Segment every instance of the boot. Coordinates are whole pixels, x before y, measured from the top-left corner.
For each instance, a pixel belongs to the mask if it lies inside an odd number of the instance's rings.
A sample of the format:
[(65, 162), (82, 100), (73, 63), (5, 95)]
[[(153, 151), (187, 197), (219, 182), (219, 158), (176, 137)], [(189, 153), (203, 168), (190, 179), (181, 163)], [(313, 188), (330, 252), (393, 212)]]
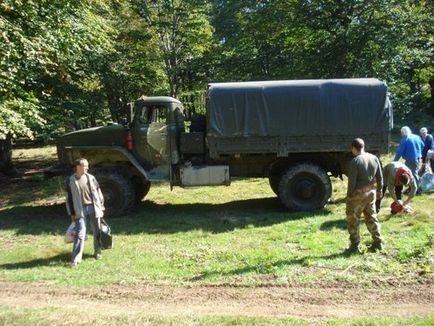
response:
[(369, 252), (372, 252), (383, 251), (383, 246), (381, 242), (374, 242), (368, 249)]
[(349, 248), (347, 248), (344, 253), (344, 254), (350, 256), (348, 255), (361, 254), (362, 252), (359, 243), (353, 243), (351, 244), (350, 244)]

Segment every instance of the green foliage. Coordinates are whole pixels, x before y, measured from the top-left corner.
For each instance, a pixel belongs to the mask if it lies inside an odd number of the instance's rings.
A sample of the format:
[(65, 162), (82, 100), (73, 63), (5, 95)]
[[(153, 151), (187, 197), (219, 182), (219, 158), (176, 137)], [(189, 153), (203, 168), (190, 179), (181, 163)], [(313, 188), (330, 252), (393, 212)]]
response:
[(387, 1), (383, 0), (371, 1), (328, 1), (324, 0), (302, 1), (227, 1), (211, 1), (214, 5), (213, 23), (216, 30), (215, 34), (220, 46), (215, 61), (218, 67), (217, 78), (240, 80), (370, 77), (378, 77), (389, 84), (396, 111), (395, 116), (399, 122), (411, 118), (411, 112), (428, 110), (432, 91), (429, 81), (433, 79), (433, 61), (434, 9), (431, 1)]
[(41, 114), (38, 100), (33, 98), (26, 101), (20, 98), (14, 98), (16, 99), (7, 100), (0, 104), (0, 139), (6, 139), (7, 135), (10, 134), (14, 137), (25, 136), (29, 138), (33, 138), (33, 130), (41, 129), (46, 121), (39, 115)]
[(434, 68), (433, 64), (434, 6), (432, 1), (364, 0), (337, 1), (319, 0), (306, 1), (284, 0), (245, 0), (173, 1), (159, 0), (102, 1), (31, 0), (27, 1), (5, 0), (0, 3), (0, 137), (10, 134), (15, 137), (32, 136), (48, 139), (69, 130), (97, 125), (110, 120), (119, 121), (125, 113), (126, 102), (143, 95), (172, 95), (186, 100), (186, 104), (198, 111), (204, 110), (203, 96), (207, 83), (217, 81), (353, 77), (377, 77), (388, 83), (394, 105), (396, 122), (409, 124), (415, 114), (434, 113)]
[[(84, 115), (79, 109), (89, 112), (92, 101), (86, 101), (86, 97), (94, 99), (94, 90), (88, 80), (93, 75), (88, 66), (92, 57), (110, 50), (111, 44), (108, 35), (110, 31), (101, 16), (94, 13), (103, 10), (102, 6), (95, 2), (84, 3), (67, 1), (14, 1), (10, 0), (0, 3), (0, 25), (2, 29), (0, 48), (0, 104), (5, 112), (0, 121), (1, 134), (11, 134), (15, 136), (27, 136), (48, 134), (68, 122), (68, 104), (73, 103), (70, 121), (75, 121)], [(93, 109), (89, 117), (93, 123), (100, 115), (99, 110)], [(82, 80), (83, 75), (88, 79)]]
[(206, 5), (200, 5), (195, 1), (183, 1), (179, 0), (167, 1), (162, 0), (156, 1), (136, 0), (132, 2), (137, 12), (144, 20), (144, 26), (153, 32), (153, 41), (158, 44), (161, 59), (164, 64), (165, 72), (170, 89), (169, 95), (176, 97), (182, 89), (190, 90), (195, 88), (198, 82), (203, 81), (200, 77), (200, 65), (204, 62), (203, 58), (204, 54), (209, 52), (212, 48), (212, 35), (213, 31), (208, 18)]

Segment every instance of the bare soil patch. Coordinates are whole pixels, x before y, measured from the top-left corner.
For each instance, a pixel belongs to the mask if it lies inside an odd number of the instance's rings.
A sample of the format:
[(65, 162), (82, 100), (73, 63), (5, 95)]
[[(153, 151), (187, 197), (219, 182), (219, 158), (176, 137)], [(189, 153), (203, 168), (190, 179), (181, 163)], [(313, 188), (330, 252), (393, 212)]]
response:
[(81, 287), (62, 287), (38, 283), (30, 283), (0, 282), (0, 305), (40, 308), (49, 307), (76, 308), (85, 306), (93, 311), (132, 312), (146, 312), (154, 314), (169, 315), (201, 314), (254, 316), (280, 316), (300, 318), (312, 322), (321, 322), (333, 319), (369, 316), (398, 316), (405, 317), (434, 315), (434, 286), (430, 284), (421, 284), (382, 288), (367, 288), (328, 286), (324, 285), (312, 287), (249, 287), (217, 286), (184, 286), (141, 284), (124, 286), (118, 285), (85, 288)]

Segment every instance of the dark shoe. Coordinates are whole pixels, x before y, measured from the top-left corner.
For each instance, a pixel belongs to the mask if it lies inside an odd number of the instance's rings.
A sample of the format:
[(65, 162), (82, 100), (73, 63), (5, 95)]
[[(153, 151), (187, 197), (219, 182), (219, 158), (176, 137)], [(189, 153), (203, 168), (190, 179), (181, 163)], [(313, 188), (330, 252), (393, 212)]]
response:
[(373, 243), (368, 249), (369, 252), (374, 252), (383, 251), (383, 247), (382, 243)]
[(76, 268), (78, 265), (78, 263), (76, 262), (71, 262), (70, 265), (71, 268)]
[(348, 255), (361, 254), (362, 252), (359, 244), (358, 243), (356, 244), (351, 244), (344, 252), (345, 255), (350, 256)]
[(94, 257), (97, 261), (98, 260), (102, 259), (102, 255), (100, 254), (95, 254)]

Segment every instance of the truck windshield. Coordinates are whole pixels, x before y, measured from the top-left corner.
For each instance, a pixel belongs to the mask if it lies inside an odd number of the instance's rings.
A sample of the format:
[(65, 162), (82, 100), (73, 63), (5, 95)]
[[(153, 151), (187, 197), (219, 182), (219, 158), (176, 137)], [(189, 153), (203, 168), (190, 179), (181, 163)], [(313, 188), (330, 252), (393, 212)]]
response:
[(166, 123), (167, 115), (167, 111), (165, 106), (159, 105), (146, 105), (141, 108), (138, 119), (140, 124), (148, 124), (157, 122), (160, 123)]

